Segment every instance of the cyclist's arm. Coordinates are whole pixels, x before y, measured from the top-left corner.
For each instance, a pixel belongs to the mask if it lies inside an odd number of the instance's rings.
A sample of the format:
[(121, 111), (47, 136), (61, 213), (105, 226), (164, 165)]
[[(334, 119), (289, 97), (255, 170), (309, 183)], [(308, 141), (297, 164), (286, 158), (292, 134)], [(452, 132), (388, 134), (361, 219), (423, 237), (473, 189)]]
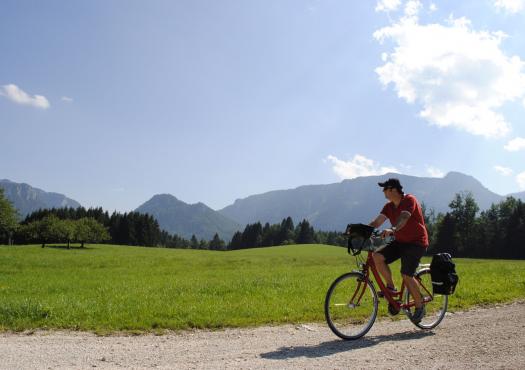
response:
[(369, 223), (369, 226), (371, 226), (375, 228), (377, 228), (383, 224), (386, 221), (387, 217), (383, 214), (379, 214), (373, 221)]
[(400, 215), (395, 226), (396, 230), (399, 230), (405, 226), (408, 220), (411, 216), (411, 213), (407, 211), (402, 211), (400, 214)]

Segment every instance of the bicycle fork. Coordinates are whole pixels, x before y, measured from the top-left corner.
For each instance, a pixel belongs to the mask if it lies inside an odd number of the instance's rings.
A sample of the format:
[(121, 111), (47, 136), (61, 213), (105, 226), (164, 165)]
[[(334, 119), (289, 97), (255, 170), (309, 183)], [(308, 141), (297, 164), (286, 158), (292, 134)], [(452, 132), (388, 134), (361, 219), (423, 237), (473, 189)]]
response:
[(351, 308), (355, 308), (359, 306), (362, 298), (365, 293), (367, 284), (366, 280), (366, 276), (363, 276), (358, 279), (358, 284), (355, 290), (353, 295), (347, 305), (347, 307)]

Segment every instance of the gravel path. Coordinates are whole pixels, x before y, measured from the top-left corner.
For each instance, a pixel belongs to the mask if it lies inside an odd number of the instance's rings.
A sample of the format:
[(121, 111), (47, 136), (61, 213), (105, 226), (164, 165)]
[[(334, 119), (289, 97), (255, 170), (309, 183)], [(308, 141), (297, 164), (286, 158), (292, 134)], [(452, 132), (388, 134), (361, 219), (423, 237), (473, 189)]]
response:
[(100, 337), (89, 333), (52, 331), (29, 334), (0, 333), (0, 368), (12, 369), (49, 368), (55, 369), (130, 368), (203, 368), (210, 369), (233, 368), (254, 369), (258, 368), (343, 369), (354, 368), (415, 369), (460, 369), (465, 368), (488, 369), (525, 369), (525, 302), (475, 310), (460, 313), (449, 314), (437, 329), (427, 332), (417, 329), (407, 320), (392, 322), (388, 320), (377, 322), (369, 333), (360, 340), (348, 342), (337, 339), (324, 324), (294, 325), (245, 329), (230, 329), (218, 331), (197, 331), (174, 333), (158, 336), (153, 335)]

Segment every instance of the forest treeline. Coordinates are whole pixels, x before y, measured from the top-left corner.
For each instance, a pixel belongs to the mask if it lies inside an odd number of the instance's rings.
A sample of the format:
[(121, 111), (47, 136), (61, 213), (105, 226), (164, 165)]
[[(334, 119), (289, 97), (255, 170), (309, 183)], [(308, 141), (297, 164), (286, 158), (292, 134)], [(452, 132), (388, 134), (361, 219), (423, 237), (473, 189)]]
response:
[(457, 257), (490, 258), (525, 259), (525, 203), (518, 199), (509, 197), (499, 203), (492, 205), (489, 209), (479, 212), (479, 207), (471, 193), (466, 192), (456, 195), (449, 205), (450, 211), (436, 216), (432, 210), (425, 210), (425, 219), (430, 236), (431, 242), (429, 253), (448, 252)]
[[(346, 246), (346, 239), (340, 231), (323, 231), (315, 230), (306, 219), (295, 225), (291, 217), (284, 218), (281, 223), (273, 224), (258, 222), (246, 225), (243, 231), (237, 231), (229, 242), (222, 240), (217, 234), (210, 240), (199, 239), (194, 235), (189, 239), (161, 230), (155, 218), (150, 215), (134, 212), (124, 213), (114, 212), (110, 214), (101, 208), (63, 208), (43, 209), (32, 213), (19, 223), (14, 209), (4, 196), (0, 188), (0, 244), (21, 244), (38, 243), (44, 245), (48, 243), (81, 243), (105, 243), (154, 247), (223, 250), (231, 250), (293, 244), (324, 244)], [(449, 204), (450, 212), (436, 214), (432, 209), (422, 206), (431, 242), (428, 253), (448, 252), (457, 257), (525, 259), (525, 203), (520, 200), (510, 197), (482, 212), (471, 193), (458, 193)], [(360, 220), (348, 220), (355, 223)]]

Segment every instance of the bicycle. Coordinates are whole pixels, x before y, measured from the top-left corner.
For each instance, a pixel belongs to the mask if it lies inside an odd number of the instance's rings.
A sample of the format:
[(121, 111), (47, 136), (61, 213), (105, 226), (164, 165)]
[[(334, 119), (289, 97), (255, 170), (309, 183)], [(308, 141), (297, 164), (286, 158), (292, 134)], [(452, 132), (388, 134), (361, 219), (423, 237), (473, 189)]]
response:
[[(384, 297), (388, 303), (389, 314), (394, 315), (402, 311), (411, 319), (415, 307), (415, 303), (404, 283), (402, 283), (400, 290), (394, 293), (387, 289), (377, 270), (372, 256), (374, 251), (385, 245), (385, 241), (379, 236), (379, 232), (370, 226), (361, 224), (350, 224), (345, 233), (349, 237), (348, 246), (348, 253), (356, 257), (358, 269), (341, 275), (332, 283), (327, 292), (324, 305), (326, 321), (331, 330), (339, 337), (346, 340), (353, 340), (362, 337), (370, 330), (374, 323), (378, 312), (379, 296), (371, 279), (370, 271)], [(422, 321), (418, 323), (412, 322), (419, 328), (429, 330), (438, 326), (445, 316), (448, 304), (448, 295), (434, 295), (432, 291), (432, 284), (430, 272), (430, 264), (420, 264), (415, 275), (423, 300), (426, 310), (426, 314)], [(360, 255), (362, 250), (369, 251), (365, 261)]]

